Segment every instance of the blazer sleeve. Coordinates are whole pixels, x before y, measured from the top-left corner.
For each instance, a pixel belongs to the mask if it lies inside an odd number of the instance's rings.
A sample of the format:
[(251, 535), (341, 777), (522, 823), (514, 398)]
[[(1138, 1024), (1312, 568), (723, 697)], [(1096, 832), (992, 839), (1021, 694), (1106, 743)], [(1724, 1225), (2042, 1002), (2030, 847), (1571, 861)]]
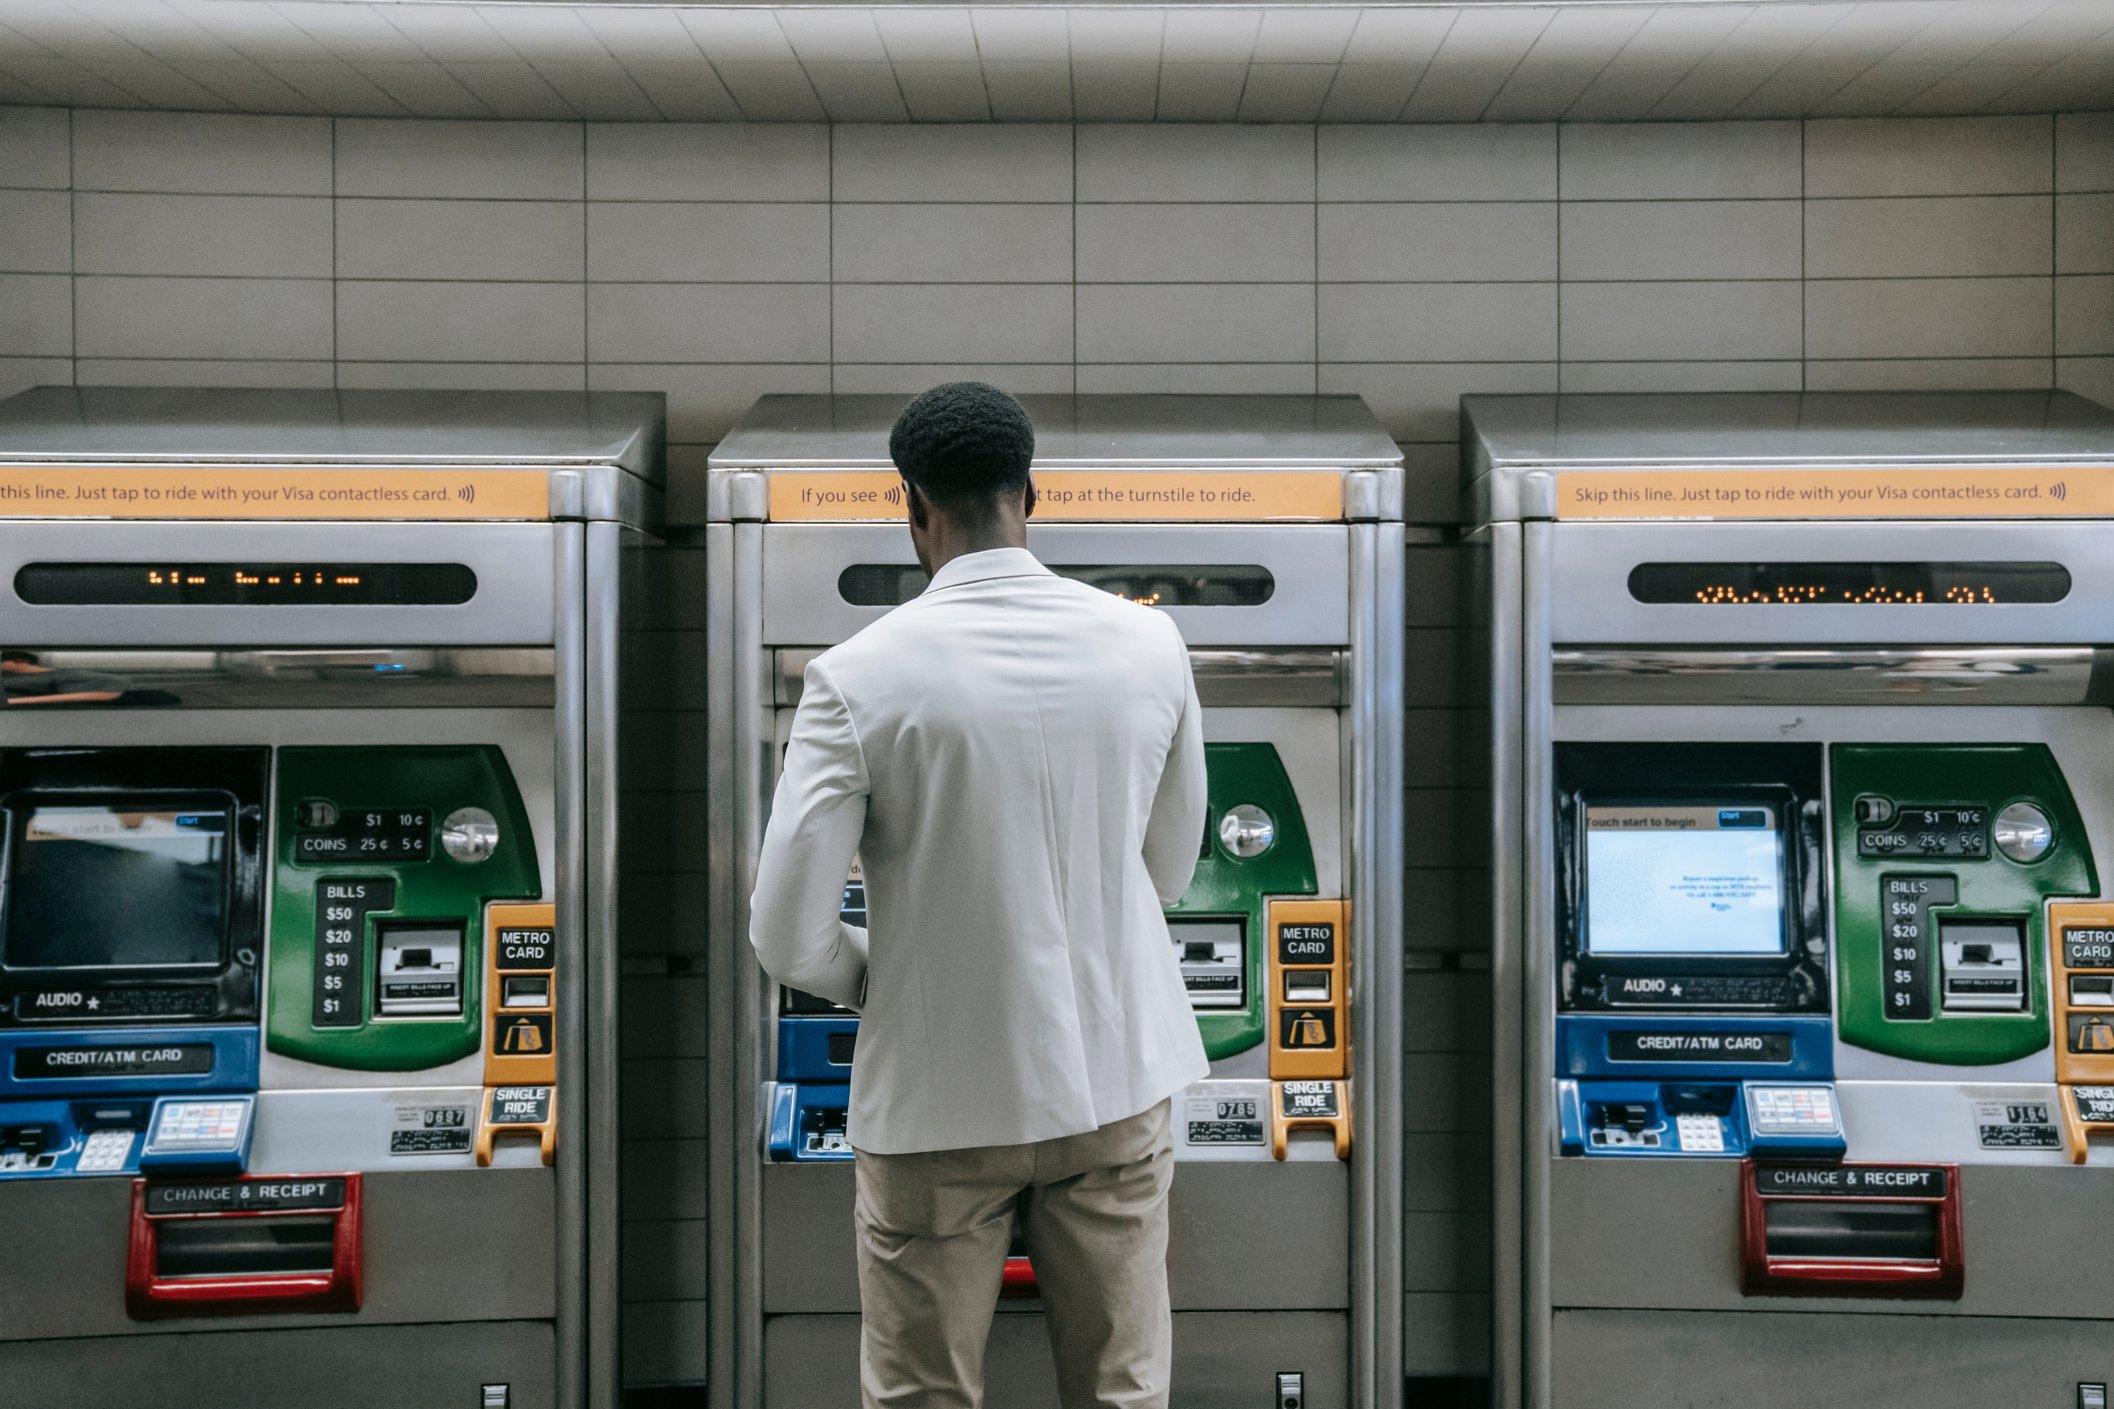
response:
[(1201, 712), (1186, 647), (1172, 624), (1183, 696), (1181, 714), (1166, 759), (1146, 829), (1143, 848), (1148, 873), (1163, 907), (1175, 903), (1188, 888), (1198, 859), (1207, 810), (1206, 770)]
[(848, 706), (820, 660), (809, 665), (761, 850), (751, 910), (751, 943), (763, 968), (778, 982), (856, 1010), (863, 1001), (868, 955), (868, 933), (839, 919), (844, 885), (863, 833), (870, 785), (862, 747)]

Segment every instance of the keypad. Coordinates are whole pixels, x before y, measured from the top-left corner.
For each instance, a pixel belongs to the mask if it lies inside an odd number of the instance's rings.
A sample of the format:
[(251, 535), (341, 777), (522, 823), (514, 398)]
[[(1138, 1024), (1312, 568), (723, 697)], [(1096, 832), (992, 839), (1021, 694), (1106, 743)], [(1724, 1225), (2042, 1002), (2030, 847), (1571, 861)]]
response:
[(135, 1139), (135, 1131), (123, 1128), (105, 1128), (89, 1133), (76, 1164), (76, 1171), (83, 1173), (118, 1172), (124, 1170)]
[(177, 1149), (224, 1148), (233, 1146), (239, 1137), (246, 1106), (244, 1102), (184, 1102), (164, 1105), (152, 1139), (157, 1151)]

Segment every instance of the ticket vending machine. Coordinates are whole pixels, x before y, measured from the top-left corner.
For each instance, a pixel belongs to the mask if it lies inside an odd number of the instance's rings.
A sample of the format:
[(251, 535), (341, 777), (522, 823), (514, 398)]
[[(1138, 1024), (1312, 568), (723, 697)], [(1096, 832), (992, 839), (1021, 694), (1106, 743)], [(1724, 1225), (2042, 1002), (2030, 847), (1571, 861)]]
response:
[(663, 410), (659, 397), (40, 389), (0, 404), (0, 821), (0, 1398), (47, 1405), (584, 1406), (615, 1402), (615, 771), (622, 610), (659, 511)]
[(1470, 397), (1462, 403), (1469, 540), (1490, 724), (1497, 1109), (1496, 1402), (1547, 1409), (1671, 1402), (2074, 1406), (2095, 1401), (2114, 1372), (2114, 1297), (2094, 1274), (2105, 1189), (2089, 1168), (2108, 1015), (2114, 1015), (2106, 869), (2114, 853), (2114, 715), (2105, 672), (2114, 588), (2114, 413), (2062, 393)]
[[(1394, 1404), (1400, 1387), (1399, 1159), (1400, 701), (1403, 539), (1398, 452), (1356, 397), (1029, 397), (1040, 501), (1029, 545), (1053, 570), (1169, 614), (1187, 639), (1205, 716), (1210, 814), (1193, 883), (1168, 914), (1171, 945), (1212, 1064), (1211, 1076), (1177, 1097), (1171, 1284), (1175, 1313), (1175, 1403), (1293, 1402), (1313, 1409)], [(715, 1217), (731, 1234), (715, 1240), (714, 1406), (855, 1405), (859, 1331), (846, 1108), (857, 1048), (858, 1016), (767, 982), (747, 943), (747, 902), (769, 801), (808, 660), (923, 591), (885, 442), (903, 397), (765, 397), (717, 449), (710, 464), (713, 812), (726, 847), (712, 920), (719, 1049), (734, 1055), (715, 1075)], [(1024, 1408), (1056, 1404), (1031, 1264), (1015, 1256), (990, 1345), (989, 1401)], [(845, 883), (846, 919), (863, 920), (865, 889), (856, 871)]]

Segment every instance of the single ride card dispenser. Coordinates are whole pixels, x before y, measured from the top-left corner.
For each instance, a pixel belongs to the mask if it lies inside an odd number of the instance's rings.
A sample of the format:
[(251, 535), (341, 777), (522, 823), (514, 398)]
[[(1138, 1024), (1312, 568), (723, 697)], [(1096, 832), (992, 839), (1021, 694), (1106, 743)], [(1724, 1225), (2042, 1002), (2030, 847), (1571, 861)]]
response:
[(1744, 1156), (1820, 1160), (1841, 1158), (1846, 1142), (1833, 1089), (1823, 885), (1821, 757), (1818, 747), (1758, 744), (1726, 746), (1568, 743), (1558, 745), (1560, 861), (1559, 913), (1558, 1108), (1562, 1154), (1593, 1156)]

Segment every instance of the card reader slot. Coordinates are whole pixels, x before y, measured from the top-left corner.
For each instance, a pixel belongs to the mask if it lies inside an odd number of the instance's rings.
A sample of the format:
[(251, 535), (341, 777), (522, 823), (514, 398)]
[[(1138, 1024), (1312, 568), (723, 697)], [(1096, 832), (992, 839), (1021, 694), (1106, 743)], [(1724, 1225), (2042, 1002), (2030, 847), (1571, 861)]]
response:
[(1844, 1201), (1769, 1200), (1764, 1206), (1765, 1248), (1771, 1258), (1829, 1262), (1904, 1261), (1933, 1262), (1940, 1258), (1939, 1205), (1931, 1203), (1865, 1203)]
[(336, 1218), (329, 1215), (293, 1215), (281, 1216), (165, 1220), (157, 1230), (155, 1266), (156, 1277), (252, 1277), (260, 1275), (329, 1274), (334, 1267)]

